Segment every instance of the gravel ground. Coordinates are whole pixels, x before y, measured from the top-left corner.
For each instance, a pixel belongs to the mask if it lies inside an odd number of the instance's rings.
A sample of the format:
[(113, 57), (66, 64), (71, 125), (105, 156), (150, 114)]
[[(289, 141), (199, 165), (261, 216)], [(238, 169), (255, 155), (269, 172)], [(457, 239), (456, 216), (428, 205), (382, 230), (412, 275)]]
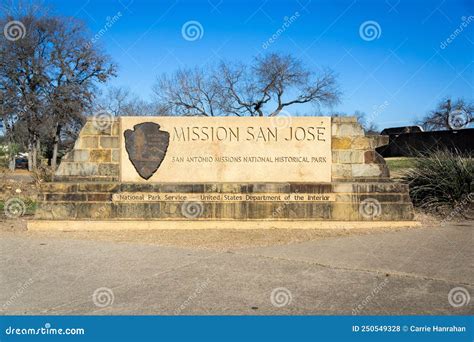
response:
[[(17, 315), (237, 315), (355, 315), (472, 315), (474, 307), (468, 296), (474, 293), (472, 235), (473, 221), (435, 227), (415, 228), (387, 232), (374, 229), (372, 234), (350, 232), (350, 236), (326, 238), (326, 232), (313, 230), (297, 231), (268, 230), (252, 232), (247, 231), (178, 231), (130, 232), (123, 236), (110, 236), (110, 232), (85, 233), (80, 236), (67, 233), (29, 232), (11, 229), (0, 234), (0, 305), (0, 314)], [(452, 290), (462, 296), (459, 307), (452, 304)], [(240, 247), (271, 243), (284, 245), (248, 248)], [(191, 245), (196, 248), (179, 248), (160, 246), (164, 244), (182, 246)], [(238, 248), (225, 251), (202, 250), (202, 248), (226, 248)], [(106, 303), (97, 303), (98, 295), (106, 297)], [(275, 305), (276, 301), (283, 294), (284, 305)], [(296, 239), (314, 239), (310, 241), (290, 243)], [(125, 242), (110, 242), (111, 237)], [(139, 243), (128, 242), (139, 237)]]
[(282, 245), (323, 239), (328, 237), (373, 234), (390, 231), (400, 231), (417, 228), (342, 229), (247, 229), (243, 230), (233, 229), (184, 230), (184, 229), (170, 230), (96, 231), (76, 231), (72, 232), (50, 231), (26, 231), (26, 219), (12, 220), (2, 219), (0, 223), (0, 237), (4, 234), (11, 234), (50, 239), (63, 239), (109, 241), (123, 243), (141, 243), (151, 245), (167, 246), (222, 251), (232, 249), (236, 249)]

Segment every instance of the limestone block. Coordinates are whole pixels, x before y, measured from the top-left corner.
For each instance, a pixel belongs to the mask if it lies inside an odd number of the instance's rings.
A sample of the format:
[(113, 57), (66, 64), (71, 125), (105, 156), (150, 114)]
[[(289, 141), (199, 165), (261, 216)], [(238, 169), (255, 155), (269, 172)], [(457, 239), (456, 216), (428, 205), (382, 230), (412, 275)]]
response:
[(352, 170), (352, 177), (356, 178), (359, 177), (365, 177), (369, 178), (384, 177), (385, 175), (383, 166), (384, 167), (386, 165), (374, 164), (353, 164), (352, 166), (351, 164)]
[(100, 123), (102, 122), (97, 122), (93, 119), (89, 120), (88, 120), (84, 126), (81, 131), (81, 134), (86, 135), (108, 135), (110, 136), (112, 132), (112, 123), (108, 124)]
[(103, 176), (118, 176), (119, 174), (119, 166), (118, 164), (106, 163), (101, 163), (103, 164), (98, 164), (98, 175)]
[(367, 136), (358, 136), (353, 139), (350, 147), (351, 149), (364, 150), (370, 150), (374, 149), (373, 139)]
[(60, 176), (90, 176), (97, 175), (99, 168), (98, 164), (86, 162), (79, 162), (81, 163), (73, 162), (69, 162), (63, 161), (59, 166), (55, 174), (55, 175)]
[[(322, 184), (318, 183), (314, 184), (308, 183), (303, 183), (301, 184), (291, 184), (289, 188), (289, 192), (289, 193), (330, 193), (331, 191), (331, 185), (329, 184)], [(284, 192), (282, 193), (288, 192), (285, 188), (280, 188), (282, 189), (276, 189), (275, 193), (276, 192)]]
[(332, 192), (337, 193), (348, 193), (353, 192), (353, 185), (352, 183), (340, 182), (333, 182), (332, 185)]
[(70, 203), (44, 203), (43, 201), (35, 211), (35, 219), (56, 219), (60, 220), (69, 219), (74, 219), (76, 216), (76, 209), (74, 204)]
[(86, 196), (85, 194), (73, 193), (50, 193), (45, 195), (46, 199), (46, 201), (50, 201), (69, 202), (75, 202), (84, 201), (86, 200)]
[(331, 207), (331, 220), (349, 221), (356, 220), (358, 219), (359, 215), (358, 209), (358, 205), (355, 203), (339, 203), (335, 202)]
[[(259, 219), (272, 218), (275, 212), (281, 205), (280, 203), (268, 202), (250, 202), (246, 204), (246, 208), (244, 212), (243, 211), (244, 216), (248, 219)], [(305, 212), (301, 214), (306, 215), (306, 212), (302, 209)], [(243, 213), (237, 213), (237, 215), (241, 215)], [(241, 208), (241, 206), (238, 207)], [(221, 217), (224, 218), (226, 217)]]
[(332, 117), (332, 123), (357, 123), (357, 117), (353, 116), (346, 117), (342, 116), (337, 116), (339, 117)]
[(123, 192), (166, 192), (160, 184), (156, 184), (150, 183), (151, 184), (131, 183), (120, 183), (120, 191)]
[(372, 150), (378, 147), (383, 146), (388, 144), (388, 136), (374, 135), (369, 135), (367, 136), (354, 138), (351, 147), (354, 149), (361, 149)]
[(112, 149), (112, 162), (116, 162), (119, 163), (120, 161), (120, 149)]
[(87, 201), (90, 202), (107, 202), (112, 200), (112, 194), (102, 193), (87, 193)]
[(119, 138), (115, 136), (101, 136), (100, 139), (100, 147), (103, 148), (119, 148)]
[(84, 219), (105, 219), (113, 217), (112, 203), (85, 203), (81, 203), (75, 207), (77, 207), (77, 218)]
[(362, 127), (357, 123), (333, 123), (332, 126), (332, 136), (343, 136), (347, 137), (354, 136), (364, 136), (364, 132)]
[(403, 203), (407, 202), (407, 197), (409, 201), (409, 198), (406, 194), (396, 193), (340, 193), (336, 195), (336, 203), (349, 202), (349, 203), (354, 202), (358, 203), (363, 201), (367, 199), (375, 200), (381, 203)]
[[(317, 220), (331, 220), (331, 209), (333, 205), (333, 203), (319, 203), (317, 204), (308, 204), (307, 207), (308, 219)], [(294, 208), (290, 207), (290, 211)]]
[(112, 154), (110, 149), (94, 149), (90, 151), (90, 157), (89, 157), (91, 162), (102, 163), (110, 163), (112, 160)]
[[(179, 207), (176, 209), (177, 203), (154, 203), (153, 205), (148, 203), (116, 203), (113, 207), (113, 212), (115, 217), (122, 218), (136, 218), (141, 219), (162, 218), (166, 218), (170, 216), (175, 214), (180, 215)], [(165, 210), (164, 206), (169, 204), (172, 209), (169, 213)]]
[(223, 183), (221, 184), (220, 185), (220, 191), (230, 193), (237, 193), (241, 192), (241, 187), (237, 184), (227, 183)]
[(332, 177), (337, 178), (351, 178), (352, 176), (352, 169), (350, 164), (337, 164), (333, 163), (332, 166)]
[(118, 121), (119, 120), (115, 120), (115, 121), (112, 126), (112, 130), (111, 134), (115, 136), (118, 136), (120, 133), (120, 125)]
[(65, 160), (73, 162), (85, 162), (89, 161), (89, 150), (83, 149), (75, 149), (68, 153), (66, 158), (64, 158)]
[(78, 183), (77, 186), (77, 190), (81, 192), (114, 192), (119, 191), (120, 187), (120, 183), (91, 183), (86, 182), (82, 183)]
[(43, 193), (53, 192), (62, 193), (74, 192), (78, 189), (76, 184), (57, 182), (42, 182), (40, 186), (40, 192)]
[(349, 164), (360, 163), (364, 163), (364, 155), (363, 151), (356, 151), (345, 150), (341, 151), (333, 151), (332, 154), (332, 163)]
[(359, 203), (359, 204), (358, 216), (357, 220), (366, 221), (380, 221), (389, 220), (394, 221), (399, 220), (403, 221), (408, 220), (413, 220), (414, 215), (413, 208), (411, 203), (376, 203), (373, 208), (370, 208), (364, 211), (363, 202)]
[[(170, 214), (172, 219), (173, 217), (185, 219), (187, 218), (191, 220), (206, 219), (211, 219), (215, 218), (220, 219), (235, 219), (242, 216), (245, 220), (247, 213), (247, 207), (246, 203), (230, 203), (226, 204), (216, 203), (204, 203), (200, 205), (195, 205), (192, 207), (196, 210), (191, 211), (186, 208), (190, 208), (185, 205), (181, 205), (178, 207), (179, 209), (176, 214)], [(189, 217), (187, 213), (194, 214)]]
[(413, 206), (411, 202), (404, 203), (381, 203), (382, 209), (382, 214), (380, 218), (382, 220), (414, 220), (414, 213)]
[(373, 141), (373, 147), (376, 148), (378, 147), (387, 145), (389, 142), (389, 136), (385, 135), (374, 135), (376, 136), (371, 136), (371, 137)]
[(81, 136), (77, 139), (79, 140), (76, 142), (75, 150), (77, 148), (83, 148), (87, 149), (92, 148), (98, 148), (99, 146), (99, 137), (97, 136)]
[(38, 219), (49, 220), (53, 219), (53, 216), (50, 210), (46, 210), (40, 206), (35, 211), (35, 219)]
[[(369, 193), (373, 194), (382, 193), (408, 193), (408, 184), (401, 183), (395, 182), (376, 182), (364, 183), (361, 182), (357, 183), (346, 183), (351, 186), (351, 190), (345, 192), (364, 193)], [(335, 189), (339, 189), (343, 183), (339, 183)], [(342, 191), (335, 191), (336, 192), (344, 192)]]
[(332, 147), (331, 145), (332, 150), (347, 150), (351, 149), (353, 139), (349, 137), (332, 137)]
[(377, 163), (378, 164), (386, 164), (385, 160), (380, 154), (375, 151), (365, 151), (364, 154), (364, 163), (367, 164)]

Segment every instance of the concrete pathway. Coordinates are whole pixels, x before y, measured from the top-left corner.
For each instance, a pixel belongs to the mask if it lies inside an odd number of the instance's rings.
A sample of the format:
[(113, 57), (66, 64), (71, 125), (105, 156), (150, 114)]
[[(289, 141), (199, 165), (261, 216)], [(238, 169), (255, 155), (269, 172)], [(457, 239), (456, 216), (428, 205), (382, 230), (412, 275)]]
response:
[[(473, 222), (435, 228), (425, 228), (332, 238), (288, 245), (221, 252), (204, 251), (138, 244), (71, 240), (65, 239), (44, 239), (4, 233), (0, 235), (0, 313), (5, 314), (223, 314), (270, 314), (275, 315), (298, 314), (457, 314), (473, 314), (474, 279), (472, 242)], [(456, 292), (451, 297), (451, 305), (448, 297), (449, 291)]]

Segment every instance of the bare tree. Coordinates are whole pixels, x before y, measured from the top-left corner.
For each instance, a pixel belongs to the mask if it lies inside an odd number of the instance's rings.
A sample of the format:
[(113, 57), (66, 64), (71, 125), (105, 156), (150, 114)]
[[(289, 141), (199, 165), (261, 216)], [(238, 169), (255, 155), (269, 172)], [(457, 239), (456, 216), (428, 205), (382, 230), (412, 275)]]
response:
[(119, 87), (113, 86), (107, 88), (103, 95), (98, 98), (94, 106), (96, 111), (104, 110), (115, 116), (160, 116), (167, 115), (169, 109), (157, 103), (145, 101), (126, 87)]
[(104, 110), (116, 116), (120, 116), (123, 112), (124, 108), (130, 99), (131, 94), (129, 89), (124, 87), (112, 87), (107, 88), (103, 96), (99, 97), (96, 102), (96, 110)]
[(19, 39), (0, 39), (0, 90), (2, 102), (2, 120), (16, 124), (25, 124), (28, 132), (29, 167), (35, 169), (37, 162), (36, 158), (41, 148), (41, 140), (52, 138), (52, 165), (55, 166), (61, 135), (67, 132), (66, 127), (75, 127), (81, 122), (83, 114), (91, 105), (94, 95), (95, 83), (104, 82), (110, 77), (115, 75), (116, 66), (110, 62), (109, 57), (90, 44), (85, 35), (86, 30), (83, 23), (72, 18), (62, 18), (39, 12), (36, 7), (32, 7), (19, 17), (7, 16), (0, 20), (1, 27), (14, 21), (21, 22), (25, 29)]
[(237, 64), (222, 62), (216, 67), (206, 69), (198, 68), (187, 70), (179, 70), (170, 76), (164, 74), (158, 78), (153, 90), (159, 100), (163, 105), (168, 106), (173, 115), (194, 115), (215, 116), (219, 115), (258, 116), (277, 116), (281, 111), (290, 106), (307, 103), (318, 105), (328, 106), (338, 103), (340, 94), (334, 73), (327, 69), (318, 74), (308, 69), (297, 59), (289, 55), (270, 54), (260, 58), (256, 58), (251, 65)]
[(157, 78), (157, 83), (152, 87), (158, 102), (166, 106), (171, 113), (177, 115), (191, 115), (212, 116), (219, 115), (219, 96), (221, 96), (219, 86), (216, 80), (215, 70), (211, 69), (197, 68), (187, 70), (181, 69), (170, 76), (164, 74)]
[(428, 114), (419, 122), (425, 130), (436, 130), (440, 129), (451, 130), (466, 127), (474, 122), (474, 103), (468, 103), (462, 98), (453, 101), (448, 97), (439, 103), (436, 109), (432, 111)]
[(263, 110), (265, 105), (271, 100), (270, 88), (273, 84), (264, 84), (256, 79), (251, 69), (247, 66), (242, 64), (235, 65), (223, 62), (219, 65), (216, 77), (220, 96), (218, 98), (218, 106), (222, 112), (242, 116), (246, 115), (253, 116), (264, 116)]

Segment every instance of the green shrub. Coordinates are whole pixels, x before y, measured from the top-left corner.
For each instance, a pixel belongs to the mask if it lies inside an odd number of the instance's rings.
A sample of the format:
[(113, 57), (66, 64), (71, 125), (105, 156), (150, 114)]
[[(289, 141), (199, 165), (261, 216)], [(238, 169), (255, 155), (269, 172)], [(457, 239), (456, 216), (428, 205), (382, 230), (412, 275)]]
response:
[(1, 199), (0, 202), (0, 217), (1, 217), (5, 216), (4, 212), (5, 208), (5, 203), (11, 198), (15, 198), (22, 202), (23, 202), (25, 210), (24, 215), (34, 215), (38, 205), (36, 201), (35, 200), (31, 198), (19, 197), (8, 197), (10, 198)]
[(474, 197), (474, 163), (473, 159), (464, 157), (458, 153), (444, 150), (438, 150), (426, 155), (417, 157), (413, 165), (402, 178), (405, 182), (409, 183), (411, 197), (415, 206), (439, 213), (446, 213), (447, 210), (451, 210), (461, 205), (466, 207), (467, 212), (472, 205)]

